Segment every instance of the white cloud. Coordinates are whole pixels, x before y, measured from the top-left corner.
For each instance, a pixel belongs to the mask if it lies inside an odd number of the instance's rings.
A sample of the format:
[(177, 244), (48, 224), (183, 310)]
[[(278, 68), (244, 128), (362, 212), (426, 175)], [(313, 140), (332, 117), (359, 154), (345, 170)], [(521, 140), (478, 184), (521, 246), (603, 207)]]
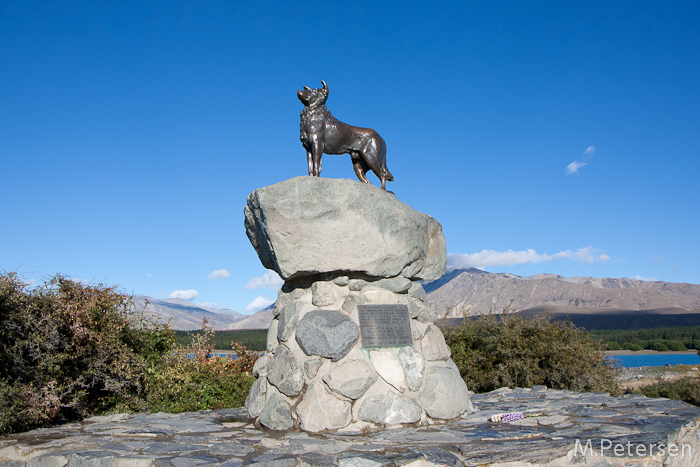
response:
[(271, 300), (261, 294), (260, 296), (256, 297), (253, 301), (246, 306), (245, 310), (247, 313), (251, 313), (256, 312), (264, 308), (265, 308), (274, 303), (274, 300)]
[(574, 161), (568, 165), (566, 169), (568, 175), (578, 172), (579, 169), (587, 164), (583, 162)]
[(250, 280), (245, 286), (246, 289), (267, 288), (273, 291), (276, 291), (280, 289), (284, 283), (284, 282), (276, 272), (272, 271), (267, 271), (263, 276), (259, 277), (255, 277)]
[(204, 302), (202, 303), (198, 303), (197, 305), (205, 308), (222, 309), (224, 308), (221, 306), (220, 306), (214, 302)]
[(151, 273), (146, 273), (146, 277), (153, 277), (153, 274)]
[(193, 289), (186, 290), (178, 290), (174, 291), (168, 295), (168, 299), (175, 299), (192, 300), (199, 295), (197, 291)]
[(595, 146), (589, 146), (583, 153), (580, 161), (574, 161), (567, 165), (566, 171), (567, 175), (570, 175), (578, 172), (580, 168), (586, 165), (595, 152)]
[(579, 248), (576, 252), (572, 252), (569, 250), (558, 253), (554, 256), (559, 259), (569, 259), (585, 263), (590, 263), (603, 261), (607, 261), (611, 259), (607, 254), (603, 253), (602, 249), (592, 247), (591, 245), (587, 247)]
[(452, 268), (467, 268), (471, 267), (482, 268), (499, 265), (511, 265), (531, 263), (543, 263), (558, 259), (566, 259), (586, 263), (591, 263), (601, 261), (606, 261), (610, 259), (608, 255), (603, 253), (599, 248), (589, 247), (580, 248), (575, 251), (567, 250), (552, 254), (538, 254), (534, 249), (530, 249), (518, 251), (509, 250), (505, 251), (483, 250), (481, 252), (469, 254), (448, 254), (448, 266)]
[(208, 276), (208, 279), (214, 280), (217, 279), (225, 279), (230, 277), (230, 273), (228, 270), (224, 269), (219, 269), (221, 270), (215, 270), (211, 272)]
[(638, 275), (636, 275), (632, 277), (634, 278), (632, 279), (640, 281), (655, 282), (659, 280), (655, 277), (651, 277), (649, 278)]

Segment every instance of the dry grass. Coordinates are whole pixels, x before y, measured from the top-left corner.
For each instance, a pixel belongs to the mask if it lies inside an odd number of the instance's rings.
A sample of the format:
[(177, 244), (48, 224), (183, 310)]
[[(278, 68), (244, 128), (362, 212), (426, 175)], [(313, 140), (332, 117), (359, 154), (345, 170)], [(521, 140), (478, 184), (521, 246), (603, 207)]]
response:
[(625, 381), (621, 381), (619, 384), (622, 389), (631, 391), (656, 384), (660, 381), (664, 381), (671, 382), (680, 380), (684, 378), (690, 378), (697, 381), (700, 386), (700, 367), (697, 365), (678, 365), (670, 367), (653, 367), (642, 376), (642, 378)]

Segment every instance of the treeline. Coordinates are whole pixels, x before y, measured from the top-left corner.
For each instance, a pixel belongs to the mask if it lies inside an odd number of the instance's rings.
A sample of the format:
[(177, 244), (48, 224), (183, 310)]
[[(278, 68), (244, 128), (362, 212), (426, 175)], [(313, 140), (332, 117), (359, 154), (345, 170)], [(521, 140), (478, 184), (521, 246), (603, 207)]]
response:
[[(686, 326), (678, 327), (619, 330), (585, 330), (586, 334), (595, 341), (602, 341), (604, 346), (605, 350), (630, 350), (634, 351), (643, 350), (671, 351), (700, 350), (700, 326)], [(267, 330), (262, 329), (254, 330), (240, 330), (214, 331), (211, 339), (215, 350), (229, 350), (234, 341), (254, 351), (264, 351), (266, 346)], [(175, 336), (179, 344), (186, 346), (191, 345), (193, 337), (200, 335), (203, 331), (175, 331)]]
[[(253, 351), (264, 351), (266, 346), (267, 333), (267, 329), (257, 329), (255, 330), (237, 330), (213, 331), (211, 342), (216, 350), (231, 350), (231, 342), (236, 342)], [(194, 337), (200, 335), (203, 331), (199, 330), (197, 331), (175, 331), (175, 336), (179, 344), (186, 346), (190, 346)]]
[(606, 350), (629, 350), (636, 351), (641, 350), (672, 351), (682, 351), (696, 349), (700, 349), (700, 326), (684, 326), (682, 327), (675, 327), (640, 329), (614, 330), (587, 330), (588, 335), (595, 340), (602, 340)]

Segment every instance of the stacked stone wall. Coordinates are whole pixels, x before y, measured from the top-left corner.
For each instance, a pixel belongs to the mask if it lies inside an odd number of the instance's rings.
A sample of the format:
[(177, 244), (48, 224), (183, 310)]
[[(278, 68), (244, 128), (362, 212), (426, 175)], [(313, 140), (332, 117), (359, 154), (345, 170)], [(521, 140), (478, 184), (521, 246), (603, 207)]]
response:
[[(408, 424), (430, 424), (438, 420), (453, 419), (473, 411), (467, 388), (450, 356), (450, 351), (439, 328), (435, 325), (436, 314), (423, 303), (425, 292), (419, 283), (400, 276), (389, 278), (373, 278), (351, 274), (331, 276), (327, 273), (314, 280), (308, 278), (287, 282), (279, 293), (274, 312), (275, 317), (269, 329), (265, 355), (258, 360), (253, 371), (257, 378), (246, 401), (247, 414), (262, 426), (274, 430), (300, 429), (311, 432), (330, 430), (356, 431)], [(411, 322), (412, 346), (363, 348), (360, 332), (358, 304), (406, 304)]]

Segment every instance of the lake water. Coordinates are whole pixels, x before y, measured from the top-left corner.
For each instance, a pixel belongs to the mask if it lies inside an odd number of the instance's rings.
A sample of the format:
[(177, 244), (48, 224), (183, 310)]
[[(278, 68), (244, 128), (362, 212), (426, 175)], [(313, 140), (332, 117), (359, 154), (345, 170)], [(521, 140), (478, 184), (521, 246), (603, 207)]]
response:
[[(605, 358), (617, 360), (621, 366), (628, 368), (648, 366), (660, 366), (681, 364), (684, 365), (696, 365), (700, 364), (700, 355), (696, 354), (669, 354), (647, 355), (620, 355), (608, 356)], [(238, 355), (229, 353), (212, 353), (211, 356), (216, 357), (229, 357), (236, 360)], [(187, 354), (188, 358), (193, 358), (195, 354)]]
[(660, 366), (681, 364), (686, 365), (691, 365), (700, 364), (700, 356), (697, 354), (671, 354), (649, 355), (620, 355), (608, 356), (607, 358), (617, 360), (621, 366), (628, 368), (647, 366)]

